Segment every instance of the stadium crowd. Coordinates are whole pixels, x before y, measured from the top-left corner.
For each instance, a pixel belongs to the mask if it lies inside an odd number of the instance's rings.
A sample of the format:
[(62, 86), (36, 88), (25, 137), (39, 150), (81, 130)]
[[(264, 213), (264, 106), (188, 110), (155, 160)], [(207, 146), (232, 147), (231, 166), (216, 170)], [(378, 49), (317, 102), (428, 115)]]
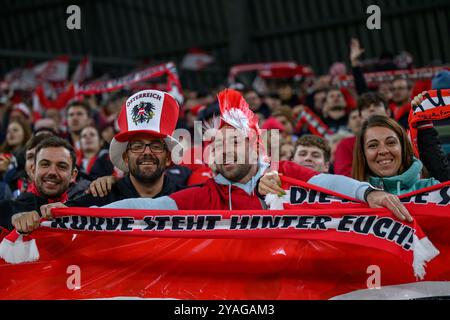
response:
[[(151, 97), (126, 88), (107, 96), (94, 95), (74, 100), (61, 109), (33, 110), (30, 99), (17, 99), (4, 93), (0, 105), (0, 227), (28, 232), (37, 227), (41, 216), (51, 218), (51, 208), (62, 206), (104, 206), (134, 208), (181, 209), (259, 209), (264, 206), (261, 199), (269, 193), (281, 193), (279, 173), (343, 193), (366, 202), (372, 207), (385, 206), (400, 218), (411, 220), (409, 213), (395, 196), (450, 180), (450, 173), (447, 156), (431, 121), (417, 123), (417, 157), (407, 132), (412, 105), (419, 105), (424, 98), (421, 92), (425, 90), (450, 88), (450, 71), (445, 70), (436, 75), (431, 81), (416, 83), (405, 77), (397, 77), (373, 87), (366, 83), (361, 57), (364, 51), (354, 38), (350, 46), (350, 63), (355, 86), (350, 88), (336, 86), (337, 74), (345, 72), (343, 64), (334, 64), (329, 74), (304, 81), (289, 79), (275, 80), (263, 91), (237, 83), (230, 86), (235, 90), (224, 90), (226, 86), (199, 91), (183, 90), (184, 100), (181, 106), (171, 95), (156, 90)], [(174, 129), (186, 129), (193, 137), (196, 133), (195, 120), (214, 126), (217, 116), (222, 119), (215, 129), (231, 128), (246, 132), (248, 128), (254, 129), (259, 139), (273, 129), (280, 131), (278, 145), (279, 161), (250, 163), (220, 163), (209, 165), (195, 158), (195, 148), (205, 149), (205, 145), (194, 145), (185, 152), (182, 163), (173, 163), (171, 153), (179, 143), (173, 136)], [(225, 113), (230, 106), (227, 100), (238, 101), (241, 93), (251, 111), (238, 119)], [(390, 58), (379, 64), (379, 70), (399, 69)], [(246, 149), (257, 151), (246, 135)], [(157, 124), (143, 117), (150, 114), (159, 120)], [(152, 102), (152, 108), (146, 109), (152, 98), (164, 103)], [(138, 106), (134, 111), (127, 106)], [(259, 128), (267, 130), (260, 133)]]

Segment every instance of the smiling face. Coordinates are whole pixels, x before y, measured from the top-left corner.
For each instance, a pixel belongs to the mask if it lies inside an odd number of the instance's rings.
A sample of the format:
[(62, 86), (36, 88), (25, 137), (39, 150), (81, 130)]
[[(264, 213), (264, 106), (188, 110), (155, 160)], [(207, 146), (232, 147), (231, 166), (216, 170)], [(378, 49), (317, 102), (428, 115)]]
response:
[(35, 161), (35, 154), (36, 148), (34, 148), (26, 151), (26, 156), (25, 169), (27, 174), (31, 181), (34, 181), (34, 173), (33, 168)]
[(70, 182), (75, 180), (77, 174), (77, 170), (73, 168), (74, 164), (73, 165), (69, 150), (63, 147), (48, 147), (40, 150), (36, 156), (35, 163), (32, 168), (34, 172), (35, 182), (37, 188), (41, 195), (51, 198), (52, 197), (59, 197), (68, 189)]
[[(147, 134), (140, 134), (133, 137), (129, 142), (127, 151), (124, 154), (124, 161), (128, 166), (131, 177), (132, 176), (139, 182), (147, 184), (152, 184), (159, 180), (163, 174), (166, 168), (170, 165), (171, 161), (170, 154), (162, 139), (153, 137)], [(151, 146), (142, 146), (145, 144), (149, 144)]]
[(214, 164), (216, 172), (222, 174), (227, 179), (234, 182), (239, 182), (246, 181), (249, 176), (251, 176), (252, 170), (257, 167), (256, 160), (256, 148), (249, 142), (249, 138), (244, 137), (238, 130), (226, 125), (219, 130), (214, 138), (213, 149)]
[(402, 162), (402, 147), (399, 138), (393, 130), (383, 127), (372, 127), (367, 129), (364, 136), (364, 152), (369, 170), (375, 175), (379, 177), (389, 177), (398, 175)]

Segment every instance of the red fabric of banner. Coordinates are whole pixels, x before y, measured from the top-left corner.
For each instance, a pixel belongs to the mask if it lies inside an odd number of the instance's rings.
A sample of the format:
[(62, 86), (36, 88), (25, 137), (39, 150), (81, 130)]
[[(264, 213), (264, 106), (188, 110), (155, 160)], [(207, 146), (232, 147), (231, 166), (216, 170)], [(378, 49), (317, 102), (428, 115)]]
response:
[[(368, 248), (356, 243), (317, 240), (311, 237), (303, 239), (256, 239), (252, 238), (222, 239), (195, 239), (191, 237), (182, 238), (120, 237), (115, 235), (59, 233), (39, 230), (33, 234), (37, 241), (41, 257), (38, 262), (16, 265), (11, 265), (0, 262), (0, 299), (88, 299), (121, 297), (195, 299), (326, 299), (361, 289), (367, 289), (370, 265), (381, 268), (381, 286), (412, 283), (416, 281), (410, 266), (395, 254), (391, 254), (374, 246)], [(407, 195), (403, 199), (417, 221), (441, 253), (427, 265), (426, 281), (450, 281), (448, 265), (450, 254), (448, 235), (450, 220), (445, 202), (448, 197), (448, 185), (442, 185), (437, 189), (433, 188)], [(57, 216), (66, 215), (65, 210), (71, 210), (79, 216), (87, 209), (61, 209), (55, 212)], [(97, 217), (104, 215), (112, 216), (110, 211), (92, 209)], [(134, 212), (125, 210), (115, 214), (125, 217)], [(244, 212), (223, 212), (224, 215), (238, 215)], [(310, 207), (302, 212), (313, 215), (314, 210)], [(77, 269), (80, 276), (79, 289), (76, 281)], [(312, 205), (325, 207), (326, 203), (313, 203)], [(150, 216), (149, 212), (142, 212), (142, 217)], [(263, 213), (276, 215), (277, 212), (266, 211)], [(355, 208), (345, 211), (350, 213), (361, 208)], [(336, 214), (331, 209), (327, 214)], [(355, 203), (350, 206), (363, 206)]]

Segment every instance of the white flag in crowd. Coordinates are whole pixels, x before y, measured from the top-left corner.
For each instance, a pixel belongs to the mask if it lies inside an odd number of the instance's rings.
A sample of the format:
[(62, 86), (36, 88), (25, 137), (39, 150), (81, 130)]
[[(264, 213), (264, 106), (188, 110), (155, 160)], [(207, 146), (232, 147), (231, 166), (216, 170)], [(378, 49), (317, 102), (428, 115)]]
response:
[(75, 83), (81, 83), (86, 80), (92, 77), (93, 73), (92, 68), (92, 62), (90, 58), (90, 57), (85, 56), (80, 62), (77, 67), (72, 76), (72, 81)]
[(55, 59), (44, 62), (34, 67), (33, 66), (33, 71), (37, 79), (47, 81), (63, 81), (67, 80), (68, 76), (69, 64), (69, 56), (62, 56)]
[(32, 90), (37, 84), (35, 75), (31, 69), (23, 68), (16, 68), (6, 74), (4, 79), (6, 83), (8, 83), (10, 90)]
[(199, 49), (191, 49), (188, 54), (185, 55), (181, 64), (181, 68), (188, 70), (200, 70), (202, 69), (214, 61), (214, 57)]

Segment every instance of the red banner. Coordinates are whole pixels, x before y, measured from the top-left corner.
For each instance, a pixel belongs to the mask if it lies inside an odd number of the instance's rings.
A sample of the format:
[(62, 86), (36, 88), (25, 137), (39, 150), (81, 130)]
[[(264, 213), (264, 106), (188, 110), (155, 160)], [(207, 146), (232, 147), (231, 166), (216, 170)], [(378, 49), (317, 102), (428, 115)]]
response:
[[(384, 71), (368, 73), (364, 74), (368, 86), (376, 86), (381, 83), (391, 81), (398, 77), (415, 81), (420, 80), (431, 79), (441, 71), (450, 69), (450, 67), (446, 66), (440, 67), (430, 67), (414, 69)], [(354, 87), (354, 80), (352, 75), (346, 75), (344, 76), (340, 76), (336, 84), (340, 87)]]
[[(70, 100), (78, 96), (90, 95), (116, 91), (128, 86), (132, 86), (145, 81), (151, 79), (167, 76), (167, 80), (163, 91), (166, 91), (171, 94), (181, 103), (183, 102), (182, 89), (181, 83), (178, 77), (177, 71), (174, 63), (171, 62), (150, 67), (140, 71), (131, 73), (125, 76), (119, 78), (89, 83), (84, 85), (72, 84), (63, 92), (59, 94), (55, 100), (51, 100), (46, 97), (43, 90), (40, 86), (35, 89), (35, 108), (40, 109), (36, 106), (39, 105), (45, 108), (53, 108), (60, 109), (65, 107)], [(148, 85), (147, 89), (151, 86), (152, 85)]]
[[(291, 207), (284, 211), (233, 212), (187, 212), (119, 210), (68, 208), (55, 211), (58, 218), (34, 233), (40, 252), (40, 261), (16, 265), (0, 263), (0, 299), (88, 299), (121, 297), (195, 299), (328, 299), (370, 287), (371, 270), (379, 269), (381, 286), (414, 286), (436, 282), (449, 289), (450, 274), (448, 264), (450, 253), (448, 234), (450, 226), (450, 213), (448, 208), (450, 186), (442, 185), (406, 195), (402, 199), (424, 232), (441, 253), (426, 266), (425, 282), (417, 282), (411, 267), (400, 255), (383, 247), (389, 242), (401, 251), (405, 248), (394, 241), (380, 238), (374, 243), (376, 235), (357, 234), (356, 230), (340, 232), (343, 242), (332, 238), (331, 233), (338, 234), (338, 230), (321, 230), (317, 217), (375, 216), (394, 220), (384, 209), (369, 209), (351, 199), (343, 199), (337, 193), (285, 179), (284, 184), (290, 194), (282, 201)], [(123, 219), (143, 219), (135, 224), (128, 220), (117, 221), (110, 218), (115, 215)], [(428, 286), (427, 295), (442, 294), (442, 290), (438, 292)], [(138, 231), (135, 237), (117, 236), (121, 233), (132, 233)], [(96, 220), (86, 219), (85, 224), (80, 218), (95, 214)], [(331, 235), (327, 240), (319, 238), (320, 233)], [(262, 216), (270, 218), (262, 229)], [(361, 237), (371, 238), (367, 247)], [(200, 228), (198, 219), (201, 215), (205, 218)], [(276, 217), (291, 217), (276, 223)], [(69, 231), (76, 228), (85, 230), (85, 233)], [(312, 217), (300, 222), (300, 217)], [(232, 218), (226, 221), (217, 217)], [(233, 216), (235, 229), (231, 228)], [(367, 291), (376, 294), (377, 290)], [(316, 228), (311, 227), (316, 221)]]
[(421, 104), (413, 108), (409, 115), (409, 124), (410, 130), (409, 132), (416, 157), (419, 157), (418, 144), (417, 139), (418, 131), (417, 126), (422, 123), (433, 121), (446, 119), (450, 117), (450, 89), (445, 89), (443, 90), (431, 90), (424, 94), (424, 99)]

